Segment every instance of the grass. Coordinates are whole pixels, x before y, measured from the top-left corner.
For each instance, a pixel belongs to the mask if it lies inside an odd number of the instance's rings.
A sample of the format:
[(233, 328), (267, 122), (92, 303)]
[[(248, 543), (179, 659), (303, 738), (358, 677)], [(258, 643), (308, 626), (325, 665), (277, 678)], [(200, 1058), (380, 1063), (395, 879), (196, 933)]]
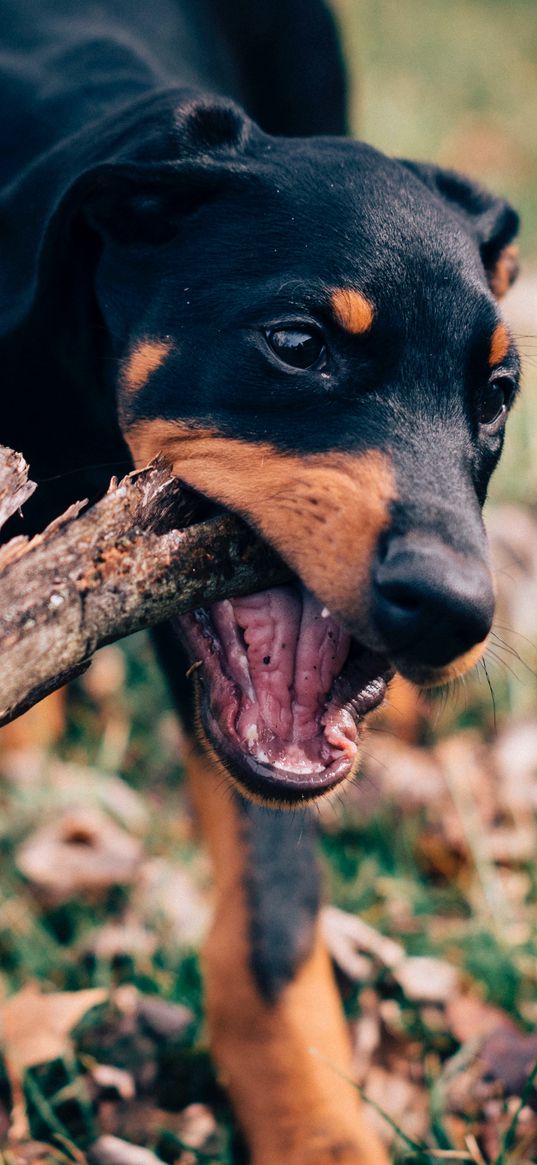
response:
[(468, 172), (511, 199), (523, 215), (522, 252), (526, 255), (537, 255), (537, 208), (534, 193), (537, 186), (537, 143), (534, 96), (537, 88), (537, 8), (532, 0), (453, 0), (449, 4), (436, 0), (334, 0), (344, 32), (348, 66), (354, 82), (353, 125), (359, 135), (387, 153), (432, 161)]

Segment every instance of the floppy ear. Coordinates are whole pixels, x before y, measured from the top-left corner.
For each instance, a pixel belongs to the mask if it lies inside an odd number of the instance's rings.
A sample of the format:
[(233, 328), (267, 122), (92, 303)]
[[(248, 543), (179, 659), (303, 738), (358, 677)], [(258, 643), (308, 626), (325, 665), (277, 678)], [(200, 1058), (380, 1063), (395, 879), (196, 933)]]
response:
[(519, 229), (519, 217), (507, 201), (490, 193), (479, 184), (454, 171), (427, 164), (403, 160), (403, 164), (427, 185), (432, 191), (449, 204), (450, 208), (459, 216), (476, 239), (489, 285), (494, 295), (499, 299), (505, 294), (516, 278), (519, 270), (518, 259), (518, 248), (512, 243)]
[(124, 111), (82, 128), (63, 142), (53, 144), (9, 186), (2, 199), (2, 261), (0, 265), (0, 334), (12, 331), (37, 309), (49, 320), (52, 312), (61, 315), (71, 296), (69, 288), (91, 278), (91, 265), (95, 257), (95, 232), (125, 241), (162, 242), (181, 210), (193, 206), (197, 197), (207, 197), (233, 175), (249, 171), (252, 162), (245, 158), (250, 137), (262, 133), (233, 102), (178, 89), (144, 95)]
[(173, 126), (166, 133), (167, 153), (162, 151), (162, 142), (156, 159), (154, 147), (136, 151), (136, 160), (131, 167), (112, 167), (107, 174), (101, 174), (93, 191), (88, 192), (84, 213), (86, 221), (101, 234), (120, 243), (162, 243), (173, 237), (179, 220), (214, 194), (228, 178), (244, 168), (243, 157), (248, 142), (257, 128), (237, 105), (226, 99), (203, 95), (194, 95), (180, 101), (173, 111)]

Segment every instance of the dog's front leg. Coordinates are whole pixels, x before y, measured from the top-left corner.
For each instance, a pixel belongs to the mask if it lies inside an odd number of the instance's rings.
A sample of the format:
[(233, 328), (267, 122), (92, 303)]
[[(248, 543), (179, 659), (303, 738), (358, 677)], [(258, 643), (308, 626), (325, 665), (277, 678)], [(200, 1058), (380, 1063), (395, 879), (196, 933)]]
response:
[(344, 1021), (330, 963), (318, 930), (319, 877), (314, 852), (314, 831), (309, 817), (303, 812), (290, 813), (268, 810), (243, 801), (209, 759), (192, 751), (189, 768), (198, 813), (210, 849), (216, 881), (216, 917), (205, 951), (206, 1004), (214, 1058), (250, 1147), (254, 1165), (387, 1165), (387, 1155), (362, 1115), (351, 1077), (350, 1051)]

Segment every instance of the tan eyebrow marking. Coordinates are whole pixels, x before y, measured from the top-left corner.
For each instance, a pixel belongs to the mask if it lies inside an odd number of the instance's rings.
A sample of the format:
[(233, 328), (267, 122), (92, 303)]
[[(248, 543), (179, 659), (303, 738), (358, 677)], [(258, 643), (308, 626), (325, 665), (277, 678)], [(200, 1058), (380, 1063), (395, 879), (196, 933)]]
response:
[(144, 339), (137, 343), (121, 366), (120, 380), (122, 387), (131, 393), (139, 391), (146, 384), (150, 377), (162, 364), (168, 355), (172, 347), (171, 340), (158, 340)]
[(364, 295), (359, 292), (349, 288), (338, 288), (331, 294), (331, 303), (332, 309), (339, 323), (349, 332), (353, 334), (362, 334), (368, 331), (372, 324), (374, 316), (374, 308)]
[(492, 334), (489, 353), (489, 366), (493, 367), (499, 364), (505, 357), (509, 350), (511, 342), (508, 330), (504, 323), (500, 321), (497, 325)]

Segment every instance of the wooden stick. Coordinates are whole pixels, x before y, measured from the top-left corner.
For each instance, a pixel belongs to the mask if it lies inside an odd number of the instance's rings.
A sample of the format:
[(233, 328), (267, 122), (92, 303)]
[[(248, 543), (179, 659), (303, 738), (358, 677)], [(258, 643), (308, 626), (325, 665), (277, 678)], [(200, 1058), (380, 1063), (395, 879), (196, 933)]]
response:
[[(227, 512), (182, 529), (174, 528), (186, 505), (180, 484), (163, 462), (157, 461), (146, 469), (129, 474), (119, 484), (113, 480), (106, 496), (89, 509), (79, 502), (33, 539), (16, 537), (0, 549), (0, 726), (9, 722), (62, 684), (85, 670), (97, 648), (169, 617), (229, 596), (244, 594), (286, 581), (290, 573), (283, 563), (240, 519)], [(27, 499), (36, 487), (27, 478), (28, 469), (21, 456), (0, 446), (0, 527)]]

